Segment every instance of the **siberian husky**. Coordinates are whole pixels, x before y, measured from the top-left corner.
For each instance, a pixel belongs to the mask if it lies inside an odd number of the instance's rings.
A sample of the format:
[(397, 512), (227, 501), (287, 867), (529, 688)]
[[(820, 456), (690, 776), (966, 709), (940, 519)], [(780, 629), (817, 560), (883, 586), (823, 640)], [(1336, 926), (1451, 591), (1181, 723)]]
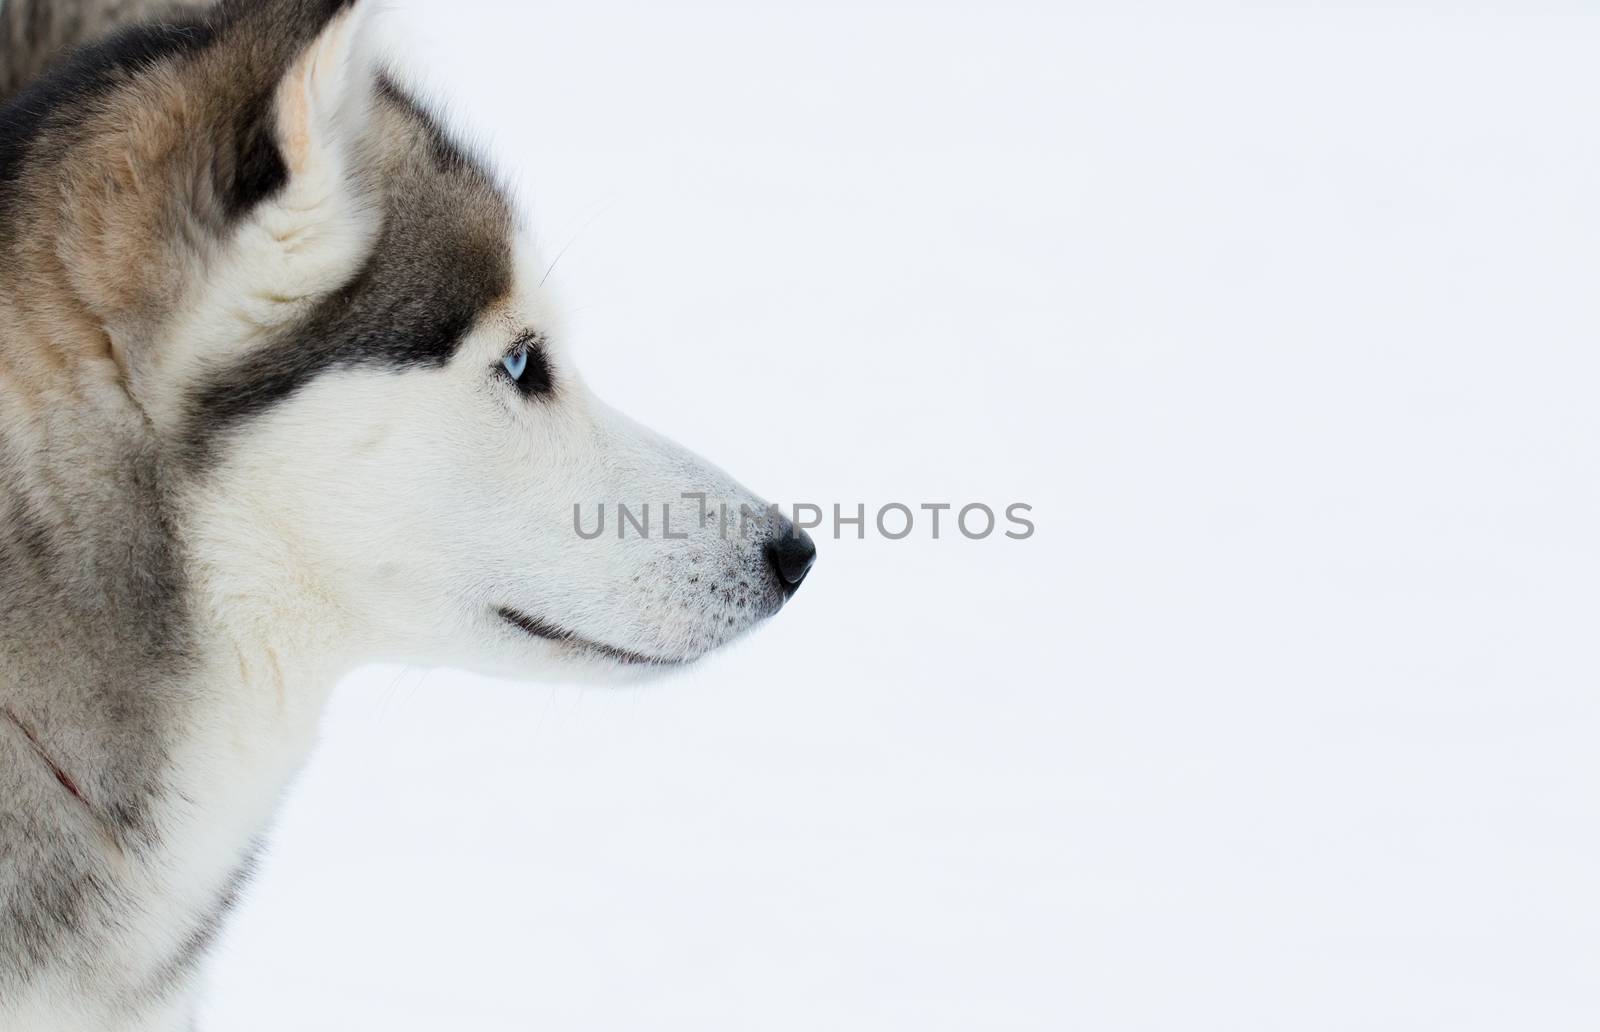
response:
[[(371, 52), (365, 0), (0, 0), (0, 1029), (101, 1031), (188, 1029), (198, 964), (248, 871), (280, 793), (309, 752), (330, 686), (353, 665), (380, 659), (450, 665), (526, 678), (612, 676), (691, 663), (776, 612), (806, 576), (816, 552), (809, 538), (715, 468), (602, 405), (580, 380), (511, 205), (493, 177)], [(575, 534), (574, 508), (633, 502), (672, 510), (672, 536)], [(709, 518), (706, 499), (743, 519)]]

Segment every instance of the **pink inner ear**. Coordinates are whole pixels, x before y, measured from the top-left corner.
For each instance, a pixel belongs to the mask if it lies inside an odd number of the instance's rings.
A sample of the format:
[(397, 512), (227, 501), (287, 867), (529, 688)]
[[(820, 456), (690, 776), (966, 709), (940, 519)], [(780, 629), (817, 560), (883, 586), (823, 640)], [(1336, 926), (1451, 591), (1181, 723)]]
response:
[(277, 108), (281, 137), (280, 142), (284, 160), (291, 174), (304, 174), (309, 168), (312, 148), (311, 131), (312, 108), (309, 82), (311, 55), (309, 52), (297, 62), (278, 91)]
[(346, 88), (359, 27), (364, 17), (364, 5), (354, 5), (332, 21), (289, 69), (277, 92), (276, 107), (282, 153), (291, 175), (307, 173), (313, 159), (318, 133), (326, 130)]

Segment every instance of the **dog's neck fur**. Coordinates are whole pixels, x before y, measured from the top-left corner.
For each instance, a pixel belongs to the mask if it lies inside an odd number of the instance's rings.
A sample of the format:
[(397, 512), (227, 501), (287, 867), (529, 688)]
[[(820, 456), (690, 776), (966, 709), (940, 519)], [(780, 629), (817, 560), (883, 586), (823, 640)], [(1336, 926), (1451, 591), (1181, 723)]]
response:
[[(349, 662), (354, 625), (295, 552), (294, 543), (261, 512), (251, 511), (248, 491), (226, 499), (183, 474), (176, 446), (163, 439), (122, 387), (110, 354), (72, 313), (70, 295), (56, 294), (55, 321), (38, 320), (38, 292), (26, 302), (0, 301), (0, 339), (37, 341), (46, 345), (0, 349), (0, 559), (0, 701), (37, 725), (45, 736), (88, 733), (110, 710), (121, 720), (138, 719), (141, 695), (170, 700), (204, 694), (206, 686), (266, 689), (288, 702), (288, 681), (323, 682)], [(105, 654), (105, 641), (117, 641), (118, 654)], [(115, 719), (103, 731), (115, 740)]]
[[(0, 821), (10, 853), (0, 857), (0, 880), (16, 894), (0, 900), (0, 928), (21, 928), (22, 939), (0, 945), (0, 1026), (57, 1028), (64, 1014), (79, 1012), (82, 1028), (108, 1028), (124, 1009), (160, 1008), (167, 995), (181, 996), (190, 969), (214, 931), (252, 841), (263, 834), (279, 796), (312, 747), (318, 715), (335, 680), (356, 661), (361, 637), (357, 624), (296, 551), (290, 530), (272, 525), (245, 490), (225, 495), (185, 476), (172, 448), (123, 388), (114, 358), (66, 289), (0, 299), (0, 339), (42, 346), (0, 348), (0, 666)], [(83, 977), (108, 986), (104, 1000), (72, 988)]]
[[(118, 1028), (126, 1012), (160, 1013), (169, 997), (181, 1006), (191, 971), (216, 929), (282, 792), (311, 749), (321, 708), (337, 677), (355, 660), (351, 625), (279, 542), (244, 513), (200, 505), (186, 525), (174, 525), (152, 475), (122, 471), (131, 491), (88, 499), (77, 488), (118, 474), (108, 469), (63, 470), (38, 461), (21, 477), (14, 463), (1, 501), (10, 513), (0, 537), (0, 711), (0, 821), (10, 853), (0, 859), (0, 873), (16, 895), (0, 901), (0, 925), (23, 936), (0, 947), (0, 1027)], [(104, 623), (127, 623), (117, 655), (104, 652)], [(120, 525), (124, 541), (97, 540), (87, 530)], [(117, 417), (101, 414), (100, 425), (133, 430)], [(0, 387), (0, 410), (10, 411), (12, 389)], [(29, 516), (30, 506), (54, 509), (49, 520)], [(33, 610), (29, 619), (12, 619), (14, 603)], [(152, 601), (169, 609), (161, 618), (145, 607)], [(160, 585), (166, 576), (178, 578), (183, 591)], [(38, 640), (44, 626), (57, 640)], [(164, 622), (165, 635), (146, 630)], [(71, 1013), (81, 1025), (60, 1024)]]

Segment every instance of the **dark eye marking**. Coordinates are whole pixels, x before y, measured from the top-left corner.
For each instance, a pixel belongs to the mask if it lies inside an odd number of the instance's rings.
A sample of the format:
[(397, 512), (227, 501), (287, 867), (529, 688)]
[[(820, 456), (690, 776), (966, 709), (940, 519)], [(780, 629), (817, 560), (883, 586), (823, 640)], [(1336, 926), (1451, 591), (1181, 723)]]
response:
[(553, 393), (553, 378), (545, 351), (546, 337), (532, 331), (520, 336), (498, 365), (497, 373), (510, 381), (522, 395), (532, 397), (547, 397)]

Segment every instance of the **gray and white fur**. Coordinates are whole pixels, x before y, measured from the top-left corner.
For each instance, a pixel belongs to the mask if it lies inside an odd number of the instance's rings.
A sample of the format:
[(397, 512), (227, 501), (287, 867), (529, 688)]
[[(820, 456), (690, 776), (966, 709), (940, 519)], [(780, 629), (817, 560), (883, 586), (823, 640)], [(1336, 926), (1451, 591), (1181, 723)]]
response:
[[(343, 672), (374, 659), (450, 665), (527, 679), (634, 676), (690, 663), (774, 614), (808, 573), (812, 543), (719, 470), (602, 405), (580, 380), (516, 213), (495, 179), (372, 53), (365, 0), (224, 0), (219, 5), (131, 0), (0, 0), (0, 1028), (12, 1032), (188, 1029), (199, 964), (257, 856), (279, 795), (309, 753), (325, 697)], [(573, 505), (671, 505), (681, 537), (586, 538), (573, 531)], [(759, 517), (732, 534), (681, 500), (687, 492)]]

